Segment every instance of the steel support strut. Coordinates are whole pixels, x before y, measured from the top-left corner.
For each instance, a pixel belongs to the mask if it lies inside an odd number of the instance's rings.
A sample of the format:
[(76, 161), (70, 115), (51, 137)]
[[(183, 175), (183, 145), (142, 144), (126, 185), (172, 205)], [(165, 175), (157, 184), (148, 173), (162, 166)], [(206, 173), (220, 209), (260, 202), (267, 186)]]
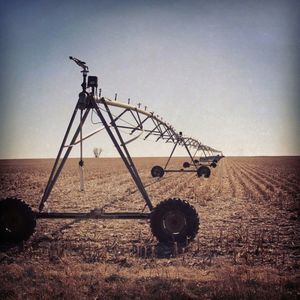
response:
[(166, 169), (171, 159), (171, 157), (172, 157), (175, 150), (178, 144), (179, 140), (178, 139), (174, 146), (168, 159), (164, 168), (165, 172), (166, 170)]
[(91, 211), (86, 213), (72, 212), (40, 212), (36, 213), (35, 217), (38, 219), (149, 219), (150, 217), (150, 213), (122, 212), (114, 212), (106, 213), (95, 211)]
[(195, 153), (193, 155), (193, 162), (195, 158), (197, 153), (198, 153), (198, 149), (196, 149)]
[(188, 152), (190, 158), (192, 162), (195, 167), (196, 171), (197, 169), (196, 163), (195, 163), (192, 155), (188, 147), (187, 146), (185, 141), (183, 139), (183, 142), (187, 152)]
[[(104, 106), (112, 123), (110, 127), (100, 110), (93, 97), (91, 100), (91, 106), (94, 108), (111, 139), (132, 177), (135, 183), (143, 197), (150, 211), (153, 209), (153, 206), (145, 188), (143, 184), (136, 168), (129, 153), (125, 143), (116, 124), (108, 106), (104, 101)], [(116, 132), (117, 138), (116, 138), (111, 129), (112, 126)], [(120, 145), (118, 142), (119, 139)], [(122, 149), (121, 146), (119, 146), (122, 145)]]
[(39, 211), (42, 211), (44, 207), (45, 202), (46, 202), (57, 180), (72, 149), (72, 146), (75, 142), (80, 132), (81, 127), (84, 123), (89, 113), (90, 109), (90, 108), (86, 109), (81, 119), (81, 121), (77, 128), (71, 141), (70, 145), (66, 151), (61, 161), (59, 162), (60, 158), (71, 128), (78, 109), (77, 104), (76, 107), (72, 116), (65, 135), (58, 154), (54, 165), (51, 173), (49, 179), (39, 206)]
[(58, 163), (68, 136), (71, 128), (72, 126), (78, 110), (78, 108), (76, 107), (73, 112), (71, 119), (68, 126), (64, 137), (58, 153), (56, 159), (49, 177), (49, 179), (45, 189), (41, 204), (40, 205), (41, 207), (42, 202), (46, 201), (46, 195), (48, 192), (49, 186), (53, 178)]

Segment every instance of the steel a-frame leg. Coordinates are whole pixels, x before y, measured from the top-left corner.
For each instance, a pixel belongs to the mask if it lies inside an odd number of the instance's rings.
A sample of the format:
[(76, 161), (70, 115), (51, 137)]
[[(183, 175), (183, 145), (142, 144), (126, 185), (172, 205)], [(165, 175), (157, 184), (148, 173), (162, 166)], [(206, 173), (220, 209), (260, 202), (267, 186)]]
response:
[(179, 142), (180, 141), (177, 141), (174, 146), (168, 159), (164, 168), (165, 171), (170, 161), (177, 146)]
[[(150, 211), (153, 209), (153, 206), (147, 192), (135, 166), (130, 155), (125, 143), (117, 126), (114, 119), (112, 114), (107, 104), (105, 102), (104, 105), (105, 109), (109, 117), (110, 121), (111, 127), (109, 125), (95, 101), (93, 98), (91, 101), (91, 105), (95, 110), (105, 128), (111, 139), (114, 145), (119, 153), (131, 176), (143, 197)], [(115, 134), (112, 132), (111, 125), (115, 132)]]
[(39, 209), (40, 213), (43, 210), (45, 202), (47, 201), (50, 194), (60, 174), (69, 155), (72, 149), (72, 146), (75, 142), (87, 117), (89, 113), (90, 109), (91, 108), (87, 108), (84, 113), (85, 114), (81, 114), (81, 118), (80, 123), (77, 128), (69, 145), (61, 161), (60, 160), (63, 150), (66, 146), (66, 142), (78, 111), (78, 105), (76, 105), (64, 137), (58, 153), (53, 167), (50, 175), (40, 203), (39, 205)]
[(192, 160), (193, 162), (195, 158), (197, 153), (198, 153), (198, 149), (196, 149), (196, 150), (192, 157), (194, 159)]
[[(167, 170), (167, 167), (174, 153), (176, 148), (181, 141), (181, 140), (178, 139), (174, 146), (168, 159), (164, 168), (164, 171), (167, 172), (192, 172), (189, 170)], [(194, 155), (193, 157), (185, 141), (183, 139), (182, 141), (184, 146), (192, 162), (195, 167), (196, 171), (197, 169), (197, 167), (194, 161)]]

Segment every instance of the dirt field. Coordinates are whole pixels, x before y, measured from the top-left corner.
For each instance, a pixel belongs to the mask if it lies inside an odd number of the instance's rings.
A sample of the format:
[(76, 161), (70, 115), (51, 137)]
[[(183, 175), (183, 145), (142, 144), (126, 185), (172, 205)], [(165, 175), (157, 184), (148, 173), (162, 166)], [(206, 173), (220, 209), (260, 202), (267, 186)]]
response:
[[(154, 205), (167, 198), (176, 197), (188, 200), (197, 210), (200, 216), (200, 230), (194, 242), (184, 248), (158, 244), (151, 233), (148, 221), (73, 220), (38, 220), (36, 232), (23, 246), (0, 253), (0, 299), (43, 298), (129, 299), (133, 298), (168, 299), (300, 299), (300, 157), (228, 157), (221, 160), (209, 179), (198, 178), (194, 173), (169, 173), (160, 179), (151, 178), (150, 171), (153, 165), (163, 165), (165, 158), (139, 158), (135, 161)], [(69, 160), (48, 201), (48, 210), (53, 211), (88, 211), (94, 208), (101, 208), (106, 211), (142, 211), (145, 205), (121, 159), (85, 159), (85, 192), (79, 192), (78, 159)], [(0, 199), (15, 195), (37, 208), (54, 160), (0, 160)], [(185, 158), (175, 158), (172, 163), (174, 167), (182, 166)]]

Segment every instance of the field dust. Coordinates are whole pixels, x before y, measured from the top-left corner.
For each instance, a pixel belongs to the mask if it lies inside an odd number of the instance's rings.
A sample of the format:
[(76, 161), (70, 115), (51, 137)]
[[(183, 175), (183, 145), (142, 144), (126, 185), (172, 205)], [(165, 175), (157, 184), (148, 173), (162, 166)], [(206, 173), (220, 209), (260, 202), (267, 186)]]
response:
[[(220, 161), (209, 179), (198, 178), (195, 173), (168, 173), (160, 179), (150, 177), (150, 171), (153, 165), (164, 165), (166, 158), (136, 158), (135, 162), (154, 206), (164, 199), (176, 197), (187, 200), (195, 207), (200, 216), (200, 230), (194, 241), (184, 247), (160, 245), (153, 236), (147, 220), (38, 220), (35, 234), (23, 245), (0, 253), (0, 266), (1, 272), (0, 299), (33, 298), (47, 298), (129, 299), (133, 298), (170, 299), (267, 299), (300, 299), (299, 279), (300, 255), (300, 157), (226, 157)], [(87, 212), (95, 208), (108, 212), (121, 211), (147, 211), (145, 203), (121, 160), (116, 158), (85, 159), (85, 192), (79, 191), (78, 159), (70, 159), (53, 189), (45, 210), (58, 211)], [(1, 160), (0, 165), (0, 199), (11, 196), (21, 198), (37, 209), (54, 160)], [(171, 161), (171, 167), (181, 168), (184, 158), (176, 158)]]

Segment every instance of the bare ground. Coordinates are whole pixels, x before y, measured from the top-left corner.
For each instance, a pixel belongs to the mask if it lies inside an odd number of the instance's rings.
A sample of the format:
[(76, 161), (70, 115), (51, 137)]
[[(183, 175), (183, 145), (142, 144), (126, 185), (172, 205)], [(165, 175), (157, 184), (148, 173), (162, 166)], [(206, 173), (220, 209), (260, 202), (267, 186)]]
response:
[[(151, 178), (150, 171), (153, 165), (163, 165), (165, 158), (139, 158), (135, 160), (147, 190), (154, 205), (167, 198), (176, 197), (187, 200), (195, 206), (200, 216), (200, 229), (195, 241), (183, 248), (158, 244), (152, 235), (147, 221), (101, 220), (72, 221), (68, 220), (38, 220), (36, 232), (24, 245), (0, 253), (0, 266), (1, 272), (0, 299), (33, 298), (60, 298), (129, 299), (133, 298), (166, 299), (296, 299), (300, 297), (299, 277), (300, 253), (300, 210), (300, 157), (230, 157), (222, 159), (209, 179), (198, 178), (194, 173), (169, 173), (160, 179)], [(48, 209), (52, 211), (88, 211), (94, 208), (100, 208), (106, 211), (143, 211), (145, 205), (138, 191), (120, 159), (101, 158), (85, 160), (85, 192), (79, 192), (78, 160), (70, 159), (55, 187), (48, 202)], [(33, 207), (37, 208), (54, 160), (2, 160), (0, 164), (0, 198), (15, 196), (23, 199)], [(185, 158), (175, 158), (173, 162), (174, 167), (181, 167)]]

